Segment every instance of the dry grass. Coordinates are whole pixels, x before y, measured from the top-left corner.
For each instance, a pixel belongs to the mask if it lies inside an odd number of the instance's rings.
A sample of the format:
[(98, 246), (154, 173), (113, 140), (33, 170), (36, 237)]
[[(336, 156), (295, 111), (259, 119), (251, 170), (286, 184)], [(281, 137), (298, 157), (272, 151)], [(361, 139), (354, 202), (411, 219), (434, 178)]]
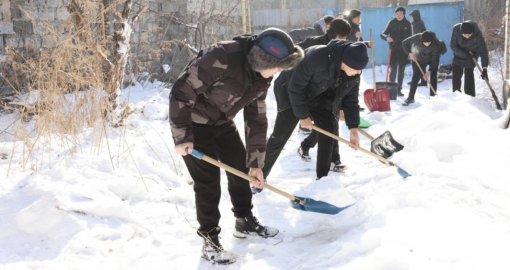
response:
[[(4, 68), (4, 78), (15, 90), (21, 99), (10, 104), (11, 109), (19, 111), (20, 120), (10, 128), (13, 141), (17, 142), (14, 147), (23, 147), (21, 163), (24, 169), (29, 161), (41, 153), (51, 153), (54, 147), (64, 148), (74, 152), (80, 140), (78, 134), (85, 128), (97, 128), (97, 147), (101, 145), (104, 138), (106, 125), (101, 123), (107, 118), (112, 107), (111, 91), (118, 91), (119, 82), (112, 75), (114, 65), (112, 49), (114, 45), (111, 36), (106, 35), (104, 16), (108, 10), (113, 11), (117, 6), (106, 7), (98, 6), (97, 1), (85, 0), (81, 1), (72, 1), (68, 9), (72, 15), (65, 23), (66, 33), (61, 33), (49, 24), (45, 26), (45, 39), (57, 41), (54, 47), (36, 51), (32, 48), (26, 47), (22, 50), (7, 49), (8, 61)], [(26, 14), (35, 24), (40, 22), (30, 14)], [(120, 0), (113, 4), (121, 5), (124, 0)], [(19, 152), (13, 149), (12, 153)]]

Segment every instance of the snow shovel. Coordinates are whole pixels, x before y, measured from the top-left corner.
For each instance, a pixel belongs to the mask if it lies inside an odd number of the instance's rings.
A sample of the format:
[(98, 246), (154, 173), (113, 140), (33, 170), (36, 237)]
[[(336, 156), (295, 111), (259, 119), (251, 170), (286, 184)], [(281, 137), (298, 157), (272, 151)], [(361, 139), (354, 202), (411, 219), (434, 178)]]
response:
[(372, 136), (367, 132), (362, 129), (358, 129), (359, 132), (371, 141), (371, 152), (372, 152), (381, 156), (384, 158), (388, 158), (392, 156), (396, 152), (400, 151), (405, 147), (395, 140), (392, 135), (390, 131), (385, 131), (383, 134), (376, 138)]
[[(390, 101), (391, 96), (389, 90), (386, 88), (377, 88), (376, 82), (375, 65), (374, 55), (375, 45), (371, 49), (372, 74), (373, 74), (373, 89), (366, 89), (364, 92), (364, 101), (369, 111), (380, 111), (382, 112), (391, 110)], [(373, 40), (372, 29), (370, 29), (370, 40), (373, 45)]]
[[(293, 208), (300, 210), (319, 213), (328, 214), (332, 215), (337, 214), (351, 206), (353, 204), (343, 207), (338, 207), (323, 201), (318, 201), (310, 198), (294, 196), (282, 190), (278, 189), (274, 187), (269, 184), (265, 183), (265, 188), (266, 188), (289, 199)], [(203, 160), (211, 164), (223, 169), (228, 172), (233, 174), (250, 182), (255, 180), (255, 178), (223, 163), (212, 158), (197, 150), (193, 149), (191, 155), (199, 160)]]
[[(406, 178), (411, 175), (406, 171), (391, 161), (383, 157), (365, 149), (359, 146), (358, 150), (382, 162), (388, 165), (396, 167), (398, 172), (403, 178)], [(314, 125), (312, 129), (325, 135), (348, 145), (350, 144), (350, 142), (336, 135), (318, 127)]]
[[(498, 110), (502, 110), (502, 108), (500, 104), (497, 96), (490, 83), (488, 79), (484, 79), (484, 80), (489, 88), (491, 92), (493, 98), (496, 104), (496, 106)], [(478, 63), (478, 62), (473, 56), (472, 59), (476, 65), (479, 72), (482, 74), (482, 69)]]
[[(422, 75), (423, 78), (425, 76), (425, 72), (424, 71), (420, 65), (417, 61), (418, 60), (413, 60), (413, 61), (419, 69)], [(437, 95), (437, 92), (431, 84), (430, 82), (430, 78), (428, 79), (427, 80), (427, 84), (431, 87), (429, 88), (433, 91), (434, 95)]]
[[(375, 153), (385, 158), (388, 158), (392, 156), (394, 152), (397, 152), (402, 150), (405, 147), (395, 140), (392, 135), (389, 131), (384, 132), (383, 134), (376, 138), (375, 138), (367, 132), (361, 128), (361, 124), (360, 125), (358, 131), (364, 136), (371, 141), (371, 152)], [(361, 119), (360, 122), (361, 123)]]

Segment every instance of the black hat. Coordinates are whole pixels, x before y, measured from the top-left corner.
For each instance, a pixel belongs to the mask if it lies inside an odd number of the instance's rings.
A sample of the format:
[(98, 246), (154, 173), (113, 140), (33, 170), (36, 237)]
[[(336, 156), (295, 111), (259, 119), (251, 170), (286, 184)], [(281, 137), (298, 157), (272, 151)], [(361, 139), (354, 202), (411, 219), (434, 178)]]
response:
[(466, 21), (462, 23), (460, 29), (462, 34), (473, 34), (474, 30), (474, 26), (472, 22), (468, 21)]
[(424, 31), (421, 36), (421, 41), (424, 42), (432, 42), (434, 39), (434, 35), (432, 31)]
[(334, 20), (334, 17), (329, 15), (323, 17), (324, 21), (326, 24), (329, 23)]
[(362, 42), (355, 42), (350, 44), (346, 47), (342, 56), (342, 62), (346, 65), (353, 69), (358, 70), (362, 70), (367, 66), (368, 62), (368, 58), (367, 49), (366, 45)]
[(396, 13), (402, 11), (405, 16), (406, 12), (406, 9), (405, 8), (400, 6), (401, 7), (398, 7), (396, 8), (394, 13)]
[(303, 51), (299, 46), (295, 46), (292, 39), (288, 34), (281, 30), (276, 28), (268, 28), (255, 37), (253, 46), (247, 56), (248, 61), (251, 65), (252, 69), (259, 72), (266, 69), (279, 68), (286, 70), (295, 67), (302, 59), (304, 55)]

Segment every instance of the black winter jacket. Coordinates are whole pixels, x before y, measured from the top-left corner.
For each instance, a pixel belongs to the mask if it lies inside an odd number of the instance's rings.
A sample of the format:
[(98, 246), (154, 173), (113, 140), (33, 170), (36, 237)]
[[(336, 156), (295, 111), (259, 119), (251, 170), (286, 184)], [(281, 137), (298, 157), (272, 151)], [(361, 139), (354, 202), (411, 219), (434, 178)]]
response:
[(329, 34), (325, 34), (321, 36), (317, 36), (309, 37), (302, 41), (296, 44), (299, 45), (302, 49), (306, 49), (312, 46), (319, 45), (326, 45), (332, 39), (327, 35)]
[(333, 40), (326, 46), (321, 45), (308, 48), (305, 52), (305, 56), (303, 60), (293, 71), (287, 84), (287, 91), (290, 103), (278, 105), (282, 110), (286, 106), (290, 105), (296, 117), (302, 119), (310, 116), (309, 107), (316, 106), (323, 106), (331, 111), (336, 117), (340, 107), (344, 112), (346, 121), (346, 125), (350, 128), (354, 128), (358, 127), (360, 118), (359, 113), (359, 104), (358, 97), (359, 91), (360, 75), (348, 77), (340, 70), (344, 48), (353, 42), (345, 41)]
[(405, 18), (399, 22), (396, 18), (389, 21), (385, 29), (381, 35), (380, 34), (381, 39), (386, 41), (387, 37), (391, 37), (394, 41), (390, 43), (390, 47), (393, 53), (403, 53), (402, 41), (412, 35), (412, 27), (410, 22)]
[(460, 28), (461, 27), (461, 23), (456, 24), (453, 28), (451, 40), (450, 45), (453, 51), (454, 55), (453, 63), (458, 66), (470, 68), (474, 68), (475, 64), (471, 57), (470, 52), (471, 52), (473, 57), (477, 60), (480, 55), (482, 63), (482, 67), (486, 67), (489, 65), (488, 52), (486, 45), (485, 40), (477, 24), (473, 22), (474, 28), (474, 32), (469, 39), (465, 39), (462, 35)]
[(424, 22), (421, 18), (421, 14), (419, 10), (415, 10), (409, 14), (413, 17), (412, 27), (413, 33), (414, 34), (416, 34), (421, 33), (427, 30), (425, 26)]
[(408, 38), (403, 41), (403, 48), (406, 55), (410, 53), (415, 53), (417, 56), (417, 61), (421, 64), (429, 64), (429, 70), (437, 70), (439, 64), (439, 60), (441, 52), (441, 46), (440, 42), (434, 34), (434, 39), (428, 47), (424, 45), (422, 41), (421, 42), (422, 33), (418, 33)]

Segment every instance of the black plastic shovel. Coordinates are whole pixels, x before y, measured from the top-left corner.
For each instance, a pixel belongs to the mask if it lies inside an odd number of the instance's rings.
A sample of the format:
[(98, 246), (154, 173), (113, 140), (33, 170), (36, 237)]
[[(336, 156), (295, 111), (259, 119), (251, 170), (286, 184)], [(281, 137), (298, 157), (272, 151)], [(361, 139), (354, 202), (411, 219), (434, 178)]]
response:
[[(286, 192), (281, 190), (274, 187), (269, 184), (265, 183), (264, 187), (268, 189), (289, 199), (290, 199), (292, 207), (296, 209), (306, 211), (332, 215), (337, 214), (351, 206), (353, 204), (343, 207), (338, 207), (328, 203), (321, 201), (314, 200), (310, 198), (294, 196)], [(222, 168), (228, 172), (240, 177), (248, 181), (255, 181), (255, 178), (210, 157), (197, 150), (193, 149), (191, 155), (196, 158), (207, 162), (220, 168)]]
[(362, 129), (358, 129), (359, 132), (370, 140), (371, 140), (371, 152), (379, 155), (384, 158), (388, 158), (392, 156), (396, 152), (400, 151), (405, 147), (395, 140), (392, 135), (390, 131), (386, 131), (378, 137), (376, 139), (367, 132)]
[[(365, 149), (359, 146), (358, 150), (370, 156), (375, 158), (384, 163), (391, 166), (395, 166), (396, 167), (398, 172), (403, 178), (406, 178), (411, 175), (406, 171), (391, 161), (383, 157)], [(350, 144), (350, 142), (332, 133), (320, 128), (316, 126), (312, 126), (312, 129), (325, 135), (348, 145)]]

